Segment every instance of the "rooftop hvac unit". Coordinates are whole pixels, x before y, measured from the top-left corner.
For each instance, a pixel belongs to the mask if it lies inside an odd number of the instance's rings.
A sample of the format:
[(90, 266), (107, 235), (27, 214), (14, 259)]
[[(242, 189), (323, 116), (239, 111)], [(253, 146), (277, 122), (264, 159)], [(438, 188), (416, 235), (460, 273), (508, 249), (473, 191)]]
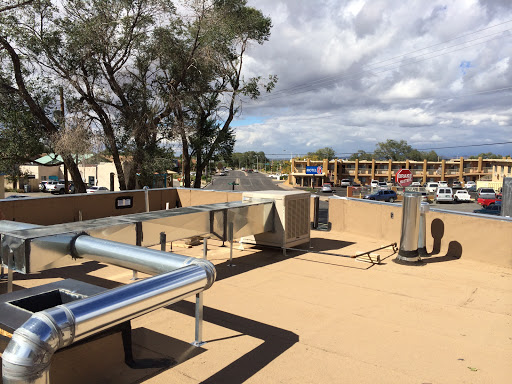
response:
[(259, 199), (270, 199), (274, 200), (274, 231), (256, 235), (244, 236), (239, 240), (244, 243), (275, 246), (283, 248), (283, 254), (287, 254), (285, 249), (310, 242), (310, 193), (299, 191), (260, 191), (256, 192), (243, 192), (243, 201), (255, 201)]

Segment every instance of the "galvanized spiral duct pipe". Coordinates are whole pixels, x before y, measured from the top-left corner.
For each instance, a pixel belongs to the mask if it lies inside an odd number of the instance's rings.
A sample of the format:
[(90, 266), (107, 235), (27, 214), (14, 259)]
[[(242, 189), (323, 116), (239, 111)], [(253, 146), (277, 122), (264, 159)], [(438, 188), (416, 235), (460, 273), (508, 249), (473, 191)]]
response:
[(36, 313), (14, 332), (13, 336), (2, 356), (2, 378), (4, 384), (36, 383), (41, 384), (50, 382), (49, 374), (52, 355), (59, 349), (125, 321), (129, 320), (208, 289), (215, 282), (216, 272), (215, 267), (209, 261), (105, 240), (97, 239), (84, 235), (76, 237), (69, 235), (67, 244), (59, 234), (59, 241), (49, 243), (55, 246), (57, 252), (66, 252), (70, 250), (73, 255), (158, 275), (87, 298), (58, 306)]

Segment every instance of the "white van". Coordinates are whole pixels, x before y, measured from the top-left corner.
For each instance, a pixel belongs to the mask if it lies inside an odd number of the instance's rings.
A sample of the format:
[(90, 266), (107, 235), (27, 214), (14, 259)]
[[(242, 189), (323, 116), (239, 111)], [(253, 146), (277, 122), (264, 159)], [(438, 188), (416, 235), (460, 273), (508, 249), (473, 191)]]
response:
[(447, 187), (441, 187), (437, 189), (434, 200), (436, 203), (441, 202), (453, 202), (454, 200), (453, 191), (451, 188)]
[(427, 193), (432, 193), (436, 192), (437, 188), (439, 187), (438, 183), (432, 182), (428, 182), (426, 188)]

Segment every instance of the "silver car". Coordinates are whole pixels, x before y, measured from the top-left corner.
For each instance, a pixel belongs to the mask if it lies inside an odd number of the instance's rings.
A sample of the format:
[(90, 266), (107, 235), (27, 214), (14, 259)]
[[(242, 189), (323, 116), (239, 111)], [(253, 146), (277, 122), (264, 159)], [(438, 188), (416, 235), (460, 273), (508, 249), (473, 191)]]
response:
[(487, 199), (494, 199), (496, 198), (496, 194), (493, 188), (480, 188), (478, 192), (478, 198)]
[(326, 183), (322, 185), (321, 191), (324, 192), (328, 193), (333, 192), (331, 184), (327, 183)]

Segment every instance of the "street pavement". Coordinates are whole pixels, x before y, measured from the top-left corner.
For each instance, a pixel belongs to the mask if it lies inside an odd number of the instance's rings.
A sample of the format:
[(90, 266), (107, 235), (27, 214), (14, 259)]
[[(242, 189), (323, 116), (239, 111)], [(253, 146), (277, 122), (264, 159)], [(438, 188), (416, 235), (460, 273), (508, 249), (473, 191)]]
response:
[(284, 189), (278, 186), (284, 182), (272, 179), (265, 174), (259, 173), (247, 173), (243, 171), (231, 171), (225, 176), (214, 176), (212, 182), (203, 189), (212, 190), (233, 190), (233, 186), (229, 184), (235, 182), (239, 179), (239, 185), (234, 186), (234, 191), (252, 191), (275, 190), (281, 190)]

